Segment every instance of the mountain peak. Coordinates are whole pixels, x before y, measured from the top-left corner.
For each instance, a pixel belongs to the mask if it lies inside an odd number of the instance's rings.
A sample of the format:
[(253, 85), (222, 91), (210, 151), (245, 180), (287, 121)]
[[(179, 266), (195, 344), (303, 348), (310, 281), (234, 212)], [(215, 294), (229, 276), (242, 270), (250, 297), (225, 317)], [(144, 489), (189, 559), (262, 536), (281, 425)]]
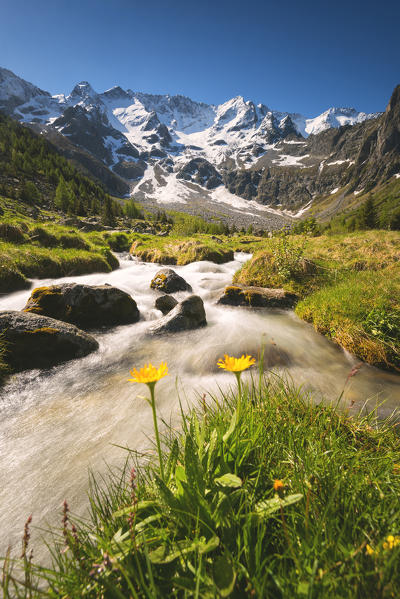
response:
[(83, 98), (89, 98), (97, 96), (97, 94), (92, 87), (89, 82), (85, 81), (80, 81), (82, 82), (77, 83), (71, 92), (69, 98), (75, 97), (77, 96)]
[(397, 106), (400, 107), (400, 85), (397, 85), (394, 90), (391, 97), (387, 107), (386, 109), (386, 113), (390, 112), (391, 111), (397, 107)]
[(104, 92), (103, 91), (102, 97), (115, 100), (120, 99), (128, 99), (132, 97), (133, 93), (130, 89), (126, 91), (124, 89), (119, 86), (114, 86)]
[(6, 114), (11, 114), (16, 107), (28, 102), (34, 97), (39, 96), (50, 97), (49, 93), (40, 89), (31, 83), (22, 79), (9, 70), (4, 68), (0, 67), (0, 110), (3, 110)]

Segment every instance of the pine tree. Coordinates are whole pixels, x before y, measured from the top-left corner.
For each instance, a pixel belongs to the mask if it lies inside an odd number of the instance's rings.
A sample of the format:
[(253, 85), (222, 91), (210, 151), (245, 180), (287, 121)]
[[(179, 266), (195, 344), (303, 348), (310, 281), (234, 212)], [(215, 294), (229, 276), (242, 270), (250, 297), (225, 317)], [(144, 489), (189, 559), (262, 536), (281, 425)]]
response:
[(64, 179), (61, 174), (59, 181), (56, 191), (55, 198), (54, 202), (56, 207), (64, 212), (67, 212), (69, 206), (70, 200), (70, 192)]
[(24, 183), (19, 195), (20, 199), (24, 202), (31, 204), (37, 203), (39, 200), (39, 194), (38, 190), (36, 186), (33, 182), (28, 181)]
[(376, 228), (377, 224), (377, 217), (374, 199), (370, 194), (361, 208), (360, 219), (361, 228), (366, 229), (372, 229)]
[(102, 220), (105, 225), (111, 226), (115, 226), (115, 220), (112, 203), (110, 196), (106, 195), (106, 196), (104, 200), (102, 214)]

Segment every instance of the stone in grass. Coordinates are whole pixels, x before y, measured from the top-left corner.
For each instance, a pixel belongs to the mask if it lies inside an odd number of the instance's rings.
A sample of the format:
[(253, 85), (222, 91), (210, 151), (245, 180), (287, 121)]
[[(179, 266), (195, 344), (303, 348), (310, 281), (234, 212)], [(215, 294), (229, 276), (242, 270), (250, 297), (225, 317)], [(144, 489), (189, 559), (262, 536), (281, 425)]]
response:
[(220, 297), (217, 303), (222, 304), (236, 306), (264, 307), (283, 308), (292, 308), (298, 299), (296, 295), (288, 292), (282, 289), (276, 289), (251, 286), (231, 285), (226, 287), (223, 293)]
[(175, 298), (170, 295), (165, 294), (161, 296), (156, 299), (155, 304), (156, 309), (160, 310), (163, 314), (164, 315), (165, 315), (171, 311), (178, 303), (178, 302)]
[(207, 324), (203, 301), (199, 296), (191, 295), (178, 304), (166, 315), (149, 328), (148, 333), (152, 335), (189, 330), (205, 326)]
[(96, 328), (106, 326), (111, 326), (134, 323), (138, 321), (140, 316), (135, 300), (127, 293), (115, 287), (108, 285), (93, 286), (73, 283), (67, 283), (34, 289), (25, 307), (24, 312), (39, 314), (74, 324), (84, 329)]
[(156, 289), (165, 293), (168, 294), (180, 291), (191, 291), (192, 289), (190, 285), (179, 275), (172, 269), (168, 268), (164, 268), (159, 270), (151, 281), (150, 286), (152, 289)]
[(19, 371), (38, 368), (45, 369), (72, 359), (83, 357), (98, 349), (98, 343), (92, 336), (73, 325), (44, 316), (16, 311), (0, 312), (0, 334), (5, 339), (7, 350), (5, 357), (6, 361), (14, 371)]

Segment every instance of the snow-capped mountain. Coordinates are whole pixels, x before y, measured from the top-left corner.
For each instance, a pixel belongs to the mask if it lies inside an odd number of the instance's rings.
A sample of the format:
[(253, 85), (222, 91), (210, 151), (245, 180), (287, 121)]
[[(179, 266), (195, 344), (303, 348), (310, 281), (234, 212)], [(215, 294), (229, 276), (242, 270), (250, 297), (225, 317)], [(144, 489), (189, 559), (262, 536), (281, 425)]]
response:
[[(311, 119), (295, 113), (280, 112), (237, 96), (220, 105), (208, 105), (180, 95), (153, 95), (115, 87), (98, 94), (87, 81), (77, 83), (69, 95), (60, 94), (54, 96), (21, 79), (8, 70), (0, 68), (0, 110), (48, 135), (56, 132), (103, 163), (129, 185), (132, 193), (141, 200), (151, 199), (158, 202), (190, 203), (202, 197), (212, 202), (225, 201), (231, 205), (236, 202), (243, 210), (242, 202), (259, 200), (257, 193), (259, 177), (253, 176), (253, 172), (268, 167), (310, 167), (328, 157), (310, 155), (308, 138), (337, 127), (359, 123), (375, 118), (379, 114), (367, 114), (351, 108), (331, 108), (322, 114)], [(236, 181), (236, 177), (247, 172), (246, 193)], [(224, 185), (237, 191), (232, 195)]]
[(7, 69), (0, 68), (0, 109), (7, 113), (12, 113), (15, 107), (20, 106), (36, 97), (45, 97), (49, 101), (51, 98), (50, 94), (38, 88), (32, 84), (22, 79)]
[(196, 102), (182, 96), (154, 95), (114, 87), (102, 93), (97, 93), (88, 82), (84, 81), (77, 84), (68, 96), (62, 94), (53, 96), (22, 80), (10, 71), (0, 68), (0, 108), (26, 123), (38, 123), (52, 126), (67, 136), (81, 135), (75, 128), (85, 123), (85, 128), (100, 126), (105, 149), (100, 153), (109, 166), (115, 166), (122, 160), (144, 158), (165, 158), (167, 154), (178, 155), (188, 153), (195, 154), (219, 164), (228, 158), (248, 163), (282, 139), (299, 139), (329, 128), (363, 121), (378, 115), (358, 112), (354, 109), (333, 108), (310, 120), (298, 114), (290, 114), (272, 110), (262, 104), (257, 105), (239, 96), (217, 106)]

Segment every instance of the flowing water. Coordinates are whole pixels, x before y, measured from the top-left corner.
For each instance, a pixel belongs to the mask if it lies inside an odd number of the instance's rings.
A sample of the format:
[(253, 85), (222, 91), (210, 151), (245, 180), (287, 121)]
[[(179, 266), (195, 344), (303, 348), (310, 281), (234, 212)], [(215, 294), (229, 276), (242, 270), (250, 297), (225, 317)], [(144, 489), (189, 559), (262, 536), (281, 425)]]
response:
[[(83, 514), (87, 505), (88, 469), (105, 474), (109, 465), (122, 465), (127, 454), (120, 446), (140, 450), (148, 448), (152, 430), (151, 410), (144, 398), (147, 390), (145, 386), (128, 383), (129, 369), (151, 360), (154, 365), (165, 359), (171, 374), (157, 385), (157, 404), (160, 417), (173, 423), (179, 423), (179, 403), (176, 390), (177, 376), (182, 399), (189, 404), (199, 395), (233, 383), (232, 376), (216, 368), (216, 360), (225, 353), (238, 355), (244, 352), (256, 355), (265, 344), (265, 368), (290, 376), (296, 384), (313, 391), (316, 399), (336, 400), (344, 390), (342, 404), (354, 411), (361, 410), (366, 400), (370, 409), (385, 400), (379, 411), (384, 417), (400, 405), (400, 377), (363, 365), (355, 376), (346, 381), (351, 370), (359, 361), (320, 335), (289, 311), (235, 308), (215, 305), (218, 294), (249, 255), (236, 253), (234, 261), (221, 266), (208, 262), (199, 262), (175, 268), (204, 300), (208, 326), (198, 330), (154, 338), (146, 335), (147, 326), (161, 315), (153, 306), (158, 293), (149, 289), (149, 283), (160, 266), (122, 259), (120, 269), (111, 273), (60, 279), (56, 282), (77, 281), (90, 284), (112, 284), (130, 293), (138, 303), (142, 318), (138, 323), (95, 333), (101, 348), (87, 357), (44, 371), (29, 371), (13, 376), (0, 395), (0, 555), (4, 555), (7, 546), (19, 542), (27, 515), (33, 513), (33, 524), (43, 528), (60, 520), (62, 502), (66, 497), (73, 512)], [(0, 298), (0, 310), (22, 308), (31, 292), (23, 291)], [(178, 292), (174, 297), (181, 299), (188, 294)], [(55, 282), (41, 280), (40, 285)], [(41, 551), (35, 549), (37, 558)]]

